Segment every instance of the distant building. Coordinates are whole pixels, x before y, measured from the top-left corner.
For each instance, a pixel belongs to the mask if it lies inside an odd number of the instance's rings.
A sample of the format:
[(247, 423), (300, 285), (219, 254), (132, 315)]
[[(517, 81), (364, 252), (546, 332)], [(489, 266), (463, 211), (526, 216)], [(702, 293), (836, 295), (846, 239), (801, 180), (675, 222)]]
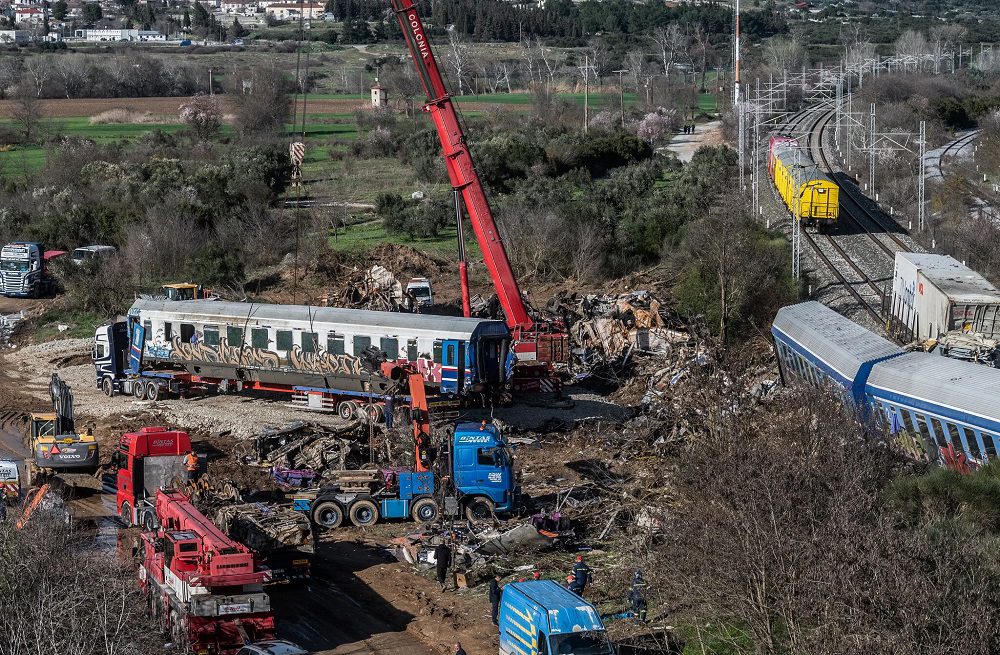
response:
[(387, 92), (386, 88), (380, 85), (376, 79), (376, 84), (371, 89), (371, 103), (373, 107), (380, 107), (387, 106)]
[(325, 11), (325, 5), (320, 3), (277, 3), (268, 5), (265, 10), (267, 14), (278, 20), (296, 20), (303, 16), (306, 19), (316, 19), (321, 18)]
[(44, 20), (46, 14), (44, 10), (38, 7), (24, 6), (15, 7), (14, 16), (15, 22), (19, 24), (41, 24)]
[(0, 30), (0, 43), (22, 45), (29, 43), (32, 39), (31, 31), (26, 30)]
[(158, 41), (165, 41), (166, 37), (158, 31), (130, 29), (78, 29), (73, 33), (76, 38), (92, 42), (135, 42)]

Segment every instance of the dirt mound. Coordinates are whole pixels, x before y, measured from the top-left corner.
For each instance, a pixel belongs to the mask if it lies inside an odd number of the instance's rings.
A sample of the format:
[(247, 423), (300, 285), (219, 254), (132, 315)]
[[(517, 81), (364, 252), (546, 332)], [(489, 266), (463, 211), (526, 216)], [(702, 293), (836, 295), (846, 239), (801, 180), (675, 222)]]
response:
[(447, 259), (419, 251), (409, 245), (385, 243), (373, 248), (364, 260), (377, 263), (388, 269), (404, 284), (410, 277), (434, 277), (454, 269), (454, 264)]

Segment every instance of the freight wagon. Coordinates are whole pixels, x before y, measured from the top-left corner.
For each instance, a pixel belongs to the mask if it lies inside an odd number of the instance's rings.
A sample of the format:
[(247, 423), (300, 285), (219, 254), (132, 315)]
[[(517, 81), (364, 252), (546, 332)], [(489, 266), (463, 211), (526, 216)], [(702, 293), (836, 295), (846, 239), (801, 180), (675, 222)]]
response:
[(1000, 290), (979, 274), (949, 256), (926, 253), (896, 252), (895, 259), (890, 317), (890, 331), (897, 334), (905, 341), (937, 339), (949, 332), (975, 333), (990, 338), (1000, 338)]
[(124, 320), (97, 328), (93, 353), (97, 386), (110, 396), (119, 392), (154, 400), (166, 394), (183, 394), (198, 387), (221, 391), (258, 390), (288, 392), (312, 408), (336, 408), (349, 417), (353, 411), (350, 401), (335, 402), (339, 394), (379, 401), (393, 384), (379, 374), (379, 360), (413, 364), (436, 394), (460, 396), (471, 393), (500, 394), (509, 389), (515, 357), (511, 349), (511, 331), (502, 321), (293, 305), (219, 302), (204, 300), (178, 301), (137, 299)]
[(771, 137), (769, 143), (768, 172), (780, 197), (793, 216), (808, 226), (816, 226), (818, 230), (823, 231), (836, 226), (839, 215), (839, 187), (835, 181), (822, 171), (812, 158), (807, 148), (791, 137), (776, 135)]

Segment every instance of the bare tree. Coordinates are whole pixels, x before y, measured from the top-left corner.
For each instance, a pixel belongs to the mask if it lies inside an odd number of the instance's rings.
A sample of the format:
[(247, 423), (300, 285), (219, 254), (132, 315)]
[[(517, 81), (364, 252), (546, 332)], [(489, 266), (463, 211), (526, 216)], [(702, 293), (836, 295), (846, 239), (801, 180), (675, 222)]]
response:
[(458, 89), (458, 95), (465, 95), (465, 90), (464, 83), (469, 70), (473, 63), (471, 49), (460, 32), (455, 28), (448, 30), (448, 40), (449, 54), (447, 58), (448, 63), (456, 80)]
[(88, 66), (84, 55), (78, 54), (65, 54), (57, 57), (54, 69), (54, 73), (56, 78), (62, 86), (66, 98), (78, 97), (86, 87), (87, 82)]
[(931, 49), (923, 32), (912, 30), (905, 30), (896, 41), (894, 45), (895, 52), (898, 56), (914, 58), (916, 64), (916, 68), (920, 68), (922, 59), (931, 53)]
[(784, 71), (798, 71), (807, 61), (805, 49), (794, 34), (792, 38), (773, 38), (769, 40), (765, 48), (765, 60), (772, 72), (779, 74)]
[(602, 80), (610, 71), (612, 67), (612, 52), (604, 39), (594, 39), (586, 50), (598, 85), (602, 84)]
[(659, 49), (661, 62), (663, 66), (664, 76), (669, 84), (671, 70), (676, 62), (677, 55), (685, 50), (689, 39), (678, 23), (674, 22), (665, 27), (658, 27), (652, 33), (651, 38), (653, 42)]
[(697, 60), (700, 74), (700, 81), (699, 88), (703, 93), (706, 89), (706, 78), (711, 44), (708, 32), (702, 23), (698, 23), (695, 27), (692, 33), (693, 44), (693, 51), (696, 56), (692, 58)]
[(13, 102), (12, 113), (13, 120), (19, 127), (23, 141), (28, 143), (32, 142), (33, 137), (37, 137), (40, 122), (43, 117), (42, 101), (38, 97), (35, 86), (27, 77), (17, 84), (12, 95)]
[(529, 86), (534, 82), (535, 76), (535, 63), (536, 57), (530, 37), (522, 37), (518, 45), (519, 50), (525, 61), (525, 65), (527, 69)]
[(556, 58), (556, 54), (548, 50), (543, 46), (540, 38), (536, 36), (536, 42), (537, 51), (544, 67), (547, 77), (547, 86), (551, 89), (554, 83), (554, 79), (559, 67), (559, 63)]
[(30, 56), (25, 59), (23, 67), (24, 77), (28, 79), (32, 83), (36, 97), (41, 97), (46, 83), (51, 77), (55, 67), (52, 55), (40, 55), (38, 56)]
[(950, 52), (956, 46), (960, 44), (967, 34), (967, 29), (963, 26), (955, 24), (947, 24), (932, 27), (929, 31), (931, 50), (934, 57), (934, 72), (937, 73), (941, 72), (940, 68), (941, 60), (944, 54)]
[(626, 53), (625, 64), (629, 71), (629, 77), (632, 82), (636, 95), (640, 95), (640, 87), (642, 82), (646, 76), (647, 67), (646, 55), (642, 50), (634, 49)]

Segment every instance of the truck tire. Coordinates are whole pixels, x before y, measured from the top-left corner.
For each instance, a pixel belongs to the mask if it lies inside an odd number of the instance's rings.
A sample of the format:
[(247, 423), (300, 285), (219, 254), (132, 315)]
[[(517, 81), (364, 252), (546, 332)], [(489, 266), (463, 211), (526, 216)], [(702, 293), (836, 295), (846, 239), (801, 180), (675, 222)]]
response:
[(126, 528), (132, 527), (132, 510), (130, 504), (126, 501), (122, 503), (119, 514), (119, 516), (122, 522)]
[(146, 385), (146, 398), (150, 401), (158, 401), (160, 394), (160, 389), (159, 385), (154, 382), (151, 382)]
[(101, 388), (104, 394), (109, 398), (114, 396), (114, 385), (110, 377), (105, 377), (102, 381)]
[(158, 522), (155, 515), (155, 512), (151, 510), (147, 510), (141, 514), (140, 522), (144, 530), (148, 531), (152, 531), (156, 530), (158, 526)]
[(345, 420), (350, 420), (354, 418), (357, 408), (357, 404), (353, 401), (343, 401), (338, 404), (338, 415)]
[(432, 498), (421, 498), (415, 502), (411, 508), (411, 517), (414, 522), (427, 523), (431, 523), (438, 517), (439, 511), (437, 504)]
[(384, 418), (384, 413), (381, 404), (372, 404), (364, 407), (363, 410), (365, 417), (371, 424), (379, 424), (383, 422)]
[(146, 390), (144, 382), (140, 380), (133, 382), (133, 396), (138, 400), (144, 399)]
[(377, 506), (374, 502), (367, 500), (358, 500), (351, 505), (349, 511), (349, 518), (354, 525), (360, 527), (368, 527), (373, 525), (379, 520), (379, 514)]
[(466, 517), (472, 523), (487, 521), (493, 517), (494, 511), (494, 504), (490, 499), (483, 497), (476, 497), (467, 502), (465, 511)]
[(338, 527), (343, 523), (344, 517), (344, 508), (336, 501), (332, 500), (328, 500), (319, 503), (312, 511), (312, 520), (318, 526), (324, 529), (334, 529)]

